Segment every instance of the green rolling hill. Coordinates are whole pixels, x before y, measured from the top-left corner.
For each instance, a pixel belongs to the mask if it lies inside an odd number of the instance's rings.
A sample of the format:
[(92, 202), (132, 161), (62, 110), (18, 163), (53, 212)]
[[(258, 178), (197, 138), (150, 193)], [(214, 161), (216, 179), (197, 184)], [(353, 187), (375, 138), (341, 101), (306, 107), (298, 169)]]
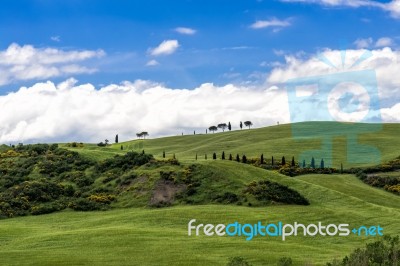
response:
[[(249, 157), (258, 157), (262, 152), (267, 157), (296, 156), (306, 148), (317, 148), (320, 143), (317, 139), (304, 142), (292, 138), (291, 124), (272, 127), (202, 135), (181, 136), (124, 142), (106, 147), (99, 147), (93, 144), (85, 144), (83, 148), (67, 148), (81, 153), (84, 157), (101, 160), (132, 150), (155, 154), (156, 159), (161, 159), (164, 149), (170, 159), (174, 153), (182, 165), (142, 166), (134, 170), (140, 178), (135, 179), (111, 205), (113, 209), (107, 211), (75, 212), (69, 209), (51, 214), (21, 217), (0, 220), (0, 249), (1, 265), (226, 265), (229, 257), (242, 256), (254, 265), (276, 265), (280, 257), (292, 257), (294, 265), (323, 265), (335, 258), (341, 258), (357, 248), (377, 238), (352, 235), (346, 237), (316, 237), (306, 236), (290, 237), (285, 241), (272, 237), (257, 237), (247, 242), (244, 237), (227, 237), (187, 236), (188, 221), (195, 219), (200, 223), (231, 223), (237, 221), (243, 223), (267, 222), (300, 223), (348, 223), (351, 227), (379, 225), (384, 228), (384, 234), (399, 235), (400, 196), (365, 184), (353, 175), (322, 175), (318, 174), (289, 177), (249, 165), (226, 160), (211, 160), (212, 153), (245, 154)], [(263, 180), (273, 181), (295, 190), (309, 200), (309, 206), (297, 205), (269, 204), (265, 206), (249, 206), (248, 202), (232, 204), (223, 204), (210, 200), (215, 195), (225, 192), (240, 193), (250, 182)], [(178, 201), (168, 207), (154, 208), (148, 205), (160, 179), (160, 171), (186, 171), (191, 164), (197, 164), (202, 177), (198, 192), (191, 199), (200, 203), (190, 204)], [(383, 162), (398, 157), (400, 124), (385, 124), (380, 132), (360, 135), (359, 142), (377, 147), (381, 152)], [(339, 163), (346, 160), (346, 138), (338, 137), (334, 142), (333, 159)], [(334, 123), (316, 122), (302, 124), (305, 130), (318, 135), (335, 127)], [(95, 188), (122, 187), (115, 181), (103, 182), (107, 177), (101, 175), (94, 183)], [(371, 125), (355, 125), (364, 128)], [(204, 154), (208, 154), (208, 160), (204, 160)], [(198, 160), (193, 159), (198, 152)], [(393, 176), (400, 176), (396, 171)], [(36, 178), (37, 172), (31, 178)]]

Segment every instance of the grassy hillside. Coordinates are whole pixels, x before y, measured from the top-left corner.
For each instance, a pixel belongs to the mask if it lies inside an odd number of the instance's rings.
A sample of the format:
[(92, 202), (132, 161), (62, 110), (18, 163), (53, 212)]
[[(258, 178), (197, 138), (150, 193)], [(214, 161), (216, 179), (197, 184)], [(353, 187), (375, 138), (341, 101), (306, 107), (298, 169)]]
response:
[(275, 265), (280, 257), (288, 256), (292, 258), (295, 266), (310, 263), (320, 265), (336, 257), (340, 258), (355, 248), (374, 238), (358, 237), (352, 235), (348, 237), (292, 237), (283, 242), (279, 239), (270, 237), (257, 237), (250, 242), (241, 237), (187, 237), (187, 224), (190, 219), (196, 219), (200, 223), (228, 223), (236, 221), (252, 223), (258, 221), (293, 223), (295, 221), (306, 223), (314, 223), (320, 221), (332, 223), (348, 223), (352, 226), (369, 225), (382, 225), (385, 234), (398, 234), (398, 222), (400, 218), (400, 197), (366, 185), (351, 175), (341, 175), (324, 176), (316, 175), (291, 178), (246, 165), (237, 164), (236, 171), (232, 171), (231, 162), (207, 162), (210, 167), (216, 167), (236, 181), (246, 183), (255, 179), (267, 178), (272, 181), (277, 181), (295, 188), (312, 202), (310, 206), (278, 206), (257, 207), (209, 205), (197, 206), (180, 206), (158, 209), (134, 208), (85, 213), (67, 211), (61, 213), (4, 220), (0, 220), (0, 255), (2, 259), (2, 265), (45, 265), (87, 265), (225, 265), (230, 256), (241, 256), (247, 258), (254, 265)]
[[(59, 182), (64, 188), (71, 185), (75, 192), (71, 195), (61, 191), (57, 199), (64, 204), (72, 200), (101, 200), (102, 195), (111, 194), (117, 197), (106, 206), (113, 208), (107, 211), (75, 212), (69, 208), (57, 213), (0, 220), (0, 249), (1, 265), (226, 265), (229, 257), (238, 256), (244, 257), (254, 265), (275, 265), (280, 257), (291, 257), (295, 265), (322, 265), (335, 258), (340, 258), (376, 238), (351, 235), (347, 237), (314, 237), (306, 236), (291, 237), (284, 241), (271, 237), (257, 237), (247, 242), (244, 237), (187, 237), (187, 224), (193, 218), (199, 223), (231, 223), (237, 221), (243, 223), (267, 222), (300, 223), (349, 223), (351, 227), (379, 225), (384, 228), (384, 234), (399, 235), (398, 222), (400, 218), (400, 197), (381, 188), (375, 188), (364, 183), (354, 175), (325, 175), (317, 174), (289, 177), (247, 164), (226, 160), (212, 160), (212, 153), (216, 151), (219, 159), (222, 152), (258, 157), (262, 152), (266, 159), (273, 155), (278, 161), (282, 155), (289, 159), (309, 149), (317, 149), (321, 144), (320, 138), (299, 140), (292, 136), (292, 125), (282, 125), (272, 127), (212, 134), (179, 136), (155, 139), (137, 140), (101, 147), (94, 144), (85, 144), (81, 147), (67, 149), (79, 152), (82, 157), (54, 148), (54, 152), (43, 151), (27, 156), (27, 152), (21, 151), (17, 154), (10, 152), (0, 159), (4, 185), (0, 191), (7, 194), (9, 200), (17, 192), (24, 196), (34, 182), (49, 178), (51, 182)], [(243, 192), (250, 185), (262, 181), (276, 182), (298, 192), (308, 200), (310, 205), (284, 205), (278, 201), (271, 200), (263, 202)], [(381, 132), (360, 134), (358, 141), (363, 144), (375, 146), (380, 150), (383, 163), (398, 157), (400, 124), (384, 124)], [(323, 133), (339, 131), (341, 124), (328, 122), (296, 123), (296, 129), (308, 136), (319, 136)], [(333, 159), (337, 166), (346, 161), (347, 139), (342, 136), (333, 139)], [(142, 163), (134, 163), (134, 157), (113, 157), (132, 151), (145, 151), (161, 161), (147, 160)], [(353, 131), (373, 132), (376, 125), (354, 124)], [(13, 177), (16, 173), (25, 186), (18, 185)], [(368, 152), (359, 152), (359, 158), (368, 158)], [(180, 164), (171, 159), (174, 153)], [(167, 152), (165, 162), (162, 156), (163, 151)], [(360, 165), (344, 164), (346, 168)], [(18, 197), (19, 201), (25, 201), (25, 197)], [(0, 200), (0, 208), (5, 205)]]
[[(259, 157), (262, 152), (267, 159), (273, 156), (278, 159), (285, 155), (287, 159), (293, 156), (298, 160), (300, 154), (308, 150), (321, 149), (321, 136), (338, 135), (332, 139), (333, 150), (332, 155), (333, 167), (339, 167), (342, 162), (345, 168), (371, 165), (371, 163), (359, 164), (347, 162), (347, 143), (349, 139), (346, 134), (361, 132), (357, 136), (358, 143), (375, 147), (380, 151), (381, 161), (387, 161), (399, 156), (400, 138), (397, 137), (400, 131), (400, 124), (354, 124), (347, 130), (342, 129), (343, 124), (334, 122), (308, 122), (296, 124), (290, 124), (254, 129), (245, 129), (237, 131), (192, 135), (177, 136), (162, 138), (131, 141), (105, 147), (99, 147), (93, 144), (86, 144), (84, 148), (74, 149), (89, 157), (99, 159), (126, 152), (126, 150), (145, 151), (152, 154), (157, 158), (161, 158), (163, 151), (167, 152), (166, 156), (170, 158), (175, 154), (180, 161), (193, 161), (197, 152), (199, 159), (203, 160), (206, 153), (210, 160), (214, 151), (220, 156), (223, 150), (227, 154), (240, 155), (244, 154), (248, 157)], [(367, 151), (358, 150), (357, 158), (361, 160), (370, 158), (371, 154)], [(310, 138), (298, 137), (299, 133)], [(124, 151), (119, 150), (122, 144)], [(316, 162), (320, 160), (316, 154)], [(294, 130), (296, 135), (292, 135)]]

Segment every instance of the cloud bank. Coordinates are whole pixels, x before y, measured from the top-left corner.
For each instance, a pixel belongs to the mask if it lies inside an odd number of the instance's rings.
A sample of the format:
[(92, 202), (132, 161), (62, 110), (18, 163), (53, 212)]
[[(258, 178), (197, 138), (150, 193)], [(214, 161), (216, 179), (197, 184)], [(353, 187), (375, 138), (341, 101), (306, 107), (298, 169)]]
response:
[[(71, 78), (59, 84), (50, 82), (36, 84), (30, 87), (23, 87), (16, 91), (0, 97), (0, 143), (70, 141), (98, 142), (113, 138), (118, 133), (121, 141), (135, 138), (137, 132), (148, 131), (151, 137), (186, 134), (203, 133), (209, 126), (231, 121), (233, 129), (237, 129), (240, 121), (251, 120), (255, 127), (259, 127), (294, 121), (289, 112), (289, 102), (284, 83), (291, 78), (325, 75), (346, 71), (356, 71), (364, 69), (375, 69), (377, 77), (382, 106), (374, 106), (376, 112), (380, 110), (384, 122), (400, 122), (400, 77), (397, 73), (400, 60), (400, 52), (387, 47), (371, 51), (373, 55), (355, 67), (349, 68), (367, 51), (363, 49), (350, 50), (346, 51), (346, 61), (342, 69), (341, 52), (336, 50), (326, 50), (323, 54), (336, 68), (318, 60), (318, 55), (305, 56), (285, 55), (285, 63), (277, 64), (268, 75), (264, 85), (238, 85), (228, 84), (222, 87), (207, 83), (193, 89), (174, 89), (158, 83), (140, 80), (96, 88), (91, 84), (78, 85), (76, 80)], [(358, 117), (362, 116), (368, 106), (362, 103), (358, 104), (357, 98), (367, 102), (368, 98), (361, 89), (354, 92), (355, 98), (349, 98), (349, 109), (359, 110), (352, 117), (340, 111), (340, 92), (329, 95), (333, 102), (328, 102), (332, 117), (356, 122)], [(305, 110), (299, 107), (299, 113), (307, 120), (319, 120), (315, 109)], [(300, 91), (306, 95), (314, 92)]]

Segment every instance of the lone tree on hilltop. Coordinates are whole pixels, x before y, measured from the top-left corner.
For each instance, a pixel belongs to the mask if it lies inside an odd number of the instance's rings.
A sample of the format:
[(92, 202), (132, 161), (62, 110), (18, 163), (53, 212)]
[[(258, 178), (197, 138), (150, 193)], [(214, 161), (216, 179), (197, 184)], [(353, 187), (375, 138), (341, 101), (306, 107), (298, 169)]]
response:
[(221, 123), (220, 125), (219, 123), (217, 127), (223, 130), (224, 133), (224, 130), (228, 127), (226, 123)]
[(137, 138), (141, 139), (140, 138), (142, 137), (141, 133), (136, 133)]
[(118, 133), (115, 137), (115, 143), (118, 144), (118, 139), (119, 141), (118, 137)]
[(253, 125), (251, 121), (245, 121), (244, 124), (245, 126), (249, 127), (249, 130), (252, 125)]
[(243, 125), (241, 120), (240, 122), (240, 129), (242, 130)]
[(232, 123), (228, 122), (228, 130), (231, 131), (231, 124)]
[(213, 132), (213, 133), (219, 129), (215, 126), (210, 126), (209, 129), (209, 131)]

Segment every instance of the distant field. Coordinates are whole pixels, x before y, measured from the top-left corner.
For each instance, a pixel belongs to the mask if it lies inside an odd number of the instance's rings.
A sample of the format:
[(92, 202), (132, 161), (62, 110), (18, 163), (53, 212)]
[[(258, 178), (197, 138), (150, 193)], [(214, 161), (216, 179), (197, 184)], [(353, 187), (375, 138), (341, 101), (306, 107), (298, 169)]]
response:
[[(223, 150), (228, 155), (244, 154), (248, 157), (259, 157), (262, 152), (267, 159), (273, 156), (279, 160), (283, 156), (290, 160), (294, 156), (297, 161), (299, 154), (308, 150), (321, 149), (321, 135), (328, 135), (334, 132), (341, 132), (342, 124), (334, 122), (307, 122), (296, 124), (290, 124), (254, 129), (246, 129), (226, 132), (168, 137), (162, 138), (130, 141), (107, 147), (99, 147), (94, 144), (86, 144), (84, 148), (77, 148), (73, 149), (89, 157), (100, 159), (126, 152), (126, 150), (145, 151), (152, 154), (157, 158), (161, 158), (164, 150), (169, 159), (174, 155), (181, 161), (194, 161), (197, 152), (199, 160), (203, 160), (206, 153), (210, 160), (214, 151), (220, 156)], [(380, 152), (381, 162), (387, 161), (399, 156), (400, 139), (398, 135), (400, 131), (400, 124), (353, 124), (349, 133), (364, 132), (357, 135), (357, 143), (376, 147)], [(375, 163), (358, 164), (347, 162), (347, 140), (344, 130), (341, 136), (332, 138), (332, 159), (334, 167), (339, 167), (342, 162), (345, 168), (370, 165)], [(359, 151), (356, 157), (361, 160), (371, 158), (371, 153)], [(292, 133), (293, 126), (295, 131), (310, 137), (309, 139), (294, 137)], [(317, 162), (322, 159), (315, 155)], [(122, 144), (124, 151), (119, 150)]]
[[(336, 257), (343, 257), (356, 247), (363, 246), (366, 241), (375, 239), (355, 236), (343, 237), (293, 237), (284, 242), (279, 239), (258, 237), (249, 242), (240, 237), (187, 237), (187, 222), (193, 218), (203, 223), (255, 222), (260, 221), (294, 223), (292, 222), (314, 223), (321, 221), (327, 223), (348, 223), (352, 226), (369, 225), (381, 225), (385, 234), (399, 234), (398, 222), (400, 218), (400, 197), (366, 185), (352, 175), (309, 175), (294, 179), (243, 164), (235, 164), (236, 168), (227, 174), (244, 182), (265, 178), (288, 185), (306, 196), (311, 202), (311, 206), (272, 206), (261, 208), (222, 205), (180, 206), (158, 209), (137, 208), (119, 209), (103, 212), (94, 212), (84, 213), (68, 211), (55, 214), (0, 220), (0, 249), (1, 265), (164, 265), (225, 265), (230, 256), (243, 256), (255, 265), (276, 265), (276, 261), (282, 256), (291, 256), (295, 265), (303, 265), (308, 262), (319, 266)], [(209, 161), (209, 166), (228, 170), (234, 162)]]

